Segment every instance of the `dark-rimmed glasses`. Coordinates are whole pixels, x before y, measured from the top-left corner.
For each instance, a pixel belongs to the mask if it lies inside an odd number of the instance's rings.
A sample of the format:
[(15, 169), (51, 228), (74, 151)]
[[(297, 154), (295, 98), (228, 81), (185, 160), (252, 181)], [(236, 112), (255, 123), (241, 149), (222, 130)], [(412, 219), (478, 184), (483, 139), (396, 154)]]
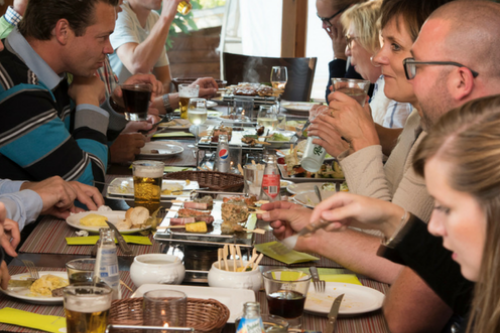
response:
[(356, 39), (360, 37), (356, 36), (352, 36), (348, 34), (345, 35), (346, 43), (347, 46), (350, 50), (351, 48), (352, 42)]
[(446, 61), (417, 61), (413, 58), (406, 58), (403, 62), (406, 78), (411, 81), (416, 75), (416, 69), (417, 65), (438, 65), (453, 66), (467, 68), (472, 74), (475, 79), (479, 74), (479, 73), (464, 65), (456, 62)]
[(346, 7), (338, 11), (330, 17), (328, 18), (324, 18), (318, 15), (317, 15), (320, 20), (328, 27), (332, 27), (333, 26), (331, 22), (330, 21), (338, 15), (345, 11), (349, 6), (346, 6)]

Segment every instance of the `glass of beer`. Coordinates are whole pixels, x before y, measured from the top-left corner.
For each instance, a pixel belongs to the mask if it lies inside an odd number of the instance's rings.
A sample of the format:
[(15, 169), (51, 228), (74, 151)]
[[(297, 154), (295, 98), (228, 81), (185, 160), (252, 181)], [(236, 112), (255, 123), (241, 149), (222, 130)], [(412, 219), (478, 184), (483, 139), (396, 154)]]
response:
[(94, 270), (96, 259), (83, 258), (85, 259), (78, 259), (72, 260), (66, 263), (66, 268), (69, 281), (71, 285), (79, 283), (92, 283), (93, 281)]
[(67, 326), (67, 333), (104, 333), (107, 325), (109, 310), (111, 306), (112, 296), (112, 289), (106, 285), (102, 284), (98, 286), (91, 283), (82, 283), (68, 286), (63, 289), (64, 306)]
[(189, 102), (191, 98), (195, 98), (198, 97), (199, 93), (199, 85), (191, 86), (188, 84), (179, 84), (179, 99), (180, 113), (180, 117), (184, 119), (188, 119), (187, 111)]
[(370, 85), (370, 80), (364, 80), (345, 78), (332, 78), (332, 82), (333, 92), (338, 91), (343, 93), (349, 96), (354, 99), (363, 107), (365, 103), (367, 95)]
[(148, 209), (151, 215), (154, 212), (160, 207), (160, 200), (162, 184), (162, 180), (164, 171), (164, 163), (159, 161), (146, 161), (136, 161), (132, 163), (134, 186), (134, 202), (135, 206), (142, 206)]
[(310, 275), (301, 271), (288, 269), (276, 269), (263, 272), (265, 291), (270, 314), (282, 317), (289, 323), (291, 327), (300, 327), (303, 311), (311, 277)]
[(189, 3), (186, 1), (181, 1), (178, 6), (177, 9), (178, 13), (185, 15), (189, 14), (190, 10), (191, 12), (192, 7), (191, 3)]
[(126, 110), (124, 114), (126, 119), (130, 121), (147, 121), (147, 115), (152, 92), (152, 86), (149, 84), (132, 84), (130, 85), (121, 85), (123, 96), (124, 105)]

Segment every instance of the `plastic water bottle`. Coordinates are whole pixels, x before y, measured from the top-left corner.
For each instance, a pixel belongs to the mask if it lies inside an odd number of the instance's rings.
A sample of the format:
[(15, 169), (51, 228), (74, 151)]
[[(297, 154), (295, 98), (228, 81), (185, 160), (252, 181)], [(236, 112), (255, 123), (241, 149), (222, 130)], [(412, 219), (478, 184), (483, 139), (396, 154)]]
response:
[(260, 304), (257, 302), (246, 302), (244, 305), (243, 317), (236, 319), (237, 333), (261, 333), (265, 332), (264, 326), (262, 320), (260, 313)]
[(100, 228), (100, 238), (98, 242), (98, 248), (97, 252), (94, 276), (95, 280), (104, 282), (113, 289), (113, 300), (117, 299), (121, 299), (121, 294), (119, 270), (116, 245), (114, 241), (114, 231), (110, 229)]
[(280, 175), (277, 164), (277, 157), (274, 155), (267, 155), (266, 164), (262, 181), (261, 190), (259, 200), (267, 200), (271, 202), (281, 200), (280, 191)]
[(222, 172), (229, 172), (230, 168), (229, 149), (228, 136), (220, 133), (219, 138), (217, 152), (217, 161), (216, 165), (217, 171)]

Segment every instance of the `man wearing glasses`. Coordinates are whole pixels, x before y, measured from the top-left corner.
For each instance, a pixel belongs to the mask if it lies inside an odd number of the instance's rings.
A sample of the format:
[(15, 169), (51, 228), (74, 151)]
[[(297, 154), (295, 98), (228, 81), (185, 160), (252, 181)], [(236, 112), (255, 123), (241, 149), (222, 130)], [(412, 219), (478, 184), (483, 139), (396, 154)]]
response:
[(317, 16), (322, 22), (322, 26), (332, 40), (334, 56), (334, 58), (329, 64), (329, 72), (330, 74), (326, 91), (326, 101), (330, 92), (331, 78), (336, 77), (344, 77), (362, 79), (352, 66), (348, 65), (348, 58), (345, 53), (346, 45), (345, 35), (342, 26), (340, 22), (340, 18), (343, 12), (353, 5), (361, 2), (365, 2), (365, 0), (316, 0)]

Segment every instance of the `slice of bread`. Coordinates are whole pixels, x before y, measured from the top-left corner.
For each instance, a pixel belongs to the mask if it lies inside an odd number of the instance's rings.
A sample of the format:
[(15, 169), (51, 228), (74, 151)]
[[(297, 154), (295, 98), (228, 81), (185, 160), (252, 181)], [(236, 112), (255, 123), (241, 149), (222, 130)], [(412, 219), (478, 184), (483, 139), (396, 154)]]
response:
[(145, 225), (148, 218), (150, 217), (148, 209), (147, 208), (138, 206), (140, 207), (130, 208), (126, 213), (126, 219), (130, 220), (132, 224), (132, 228), (139, 228), (143, 225)]

